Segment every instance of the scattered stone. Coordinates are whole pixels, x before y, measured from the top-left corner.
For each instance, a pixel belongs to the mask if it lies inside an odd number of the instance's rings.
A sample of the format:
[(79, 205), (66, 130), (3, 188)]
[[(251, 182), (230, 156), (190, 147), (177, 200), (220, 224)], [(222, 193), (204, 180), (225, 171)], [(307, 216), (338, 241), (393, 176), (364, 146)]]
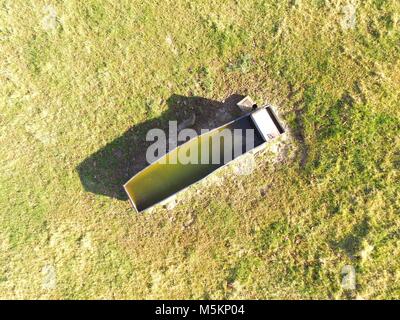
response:
[(174, 209), (178, 203), (176, 195), (170, 197), (160, 204), (163, 206), (163, 207), (169, 211)]
[(363, 249), (361, 252), (361, 257), (362, 261), (364, 261), (368, 260), (368, 259), (374, 248), (375, 247), (371, 245), (366, 242), (363, 245), (364, 248)]
[(56, 285), (56, 271), (54, 266), (52, 265), (45, 265), (42, 269), (42, 288), (46, 290), (48, 290), (55, 289)]
[(176, 201), (172, 201), (168, 203), (165, 207), (167, 210), (171, 210), (175, 208), (177, 204), (177, 203)]
[(345, 30), (354, 29), (356, 25), (356, 8), (354, 4), (350, 3), (342, 7), (342, 12), (343, 16), (340, 22), (340, 24), (343, 30)]
[(167, 35), (166, 39), (165, 40), (167, 44), (170, 48), (173, 54), (178, 55), (178, 51), (175, 45), (174, 44), (173, 40), (171, 36), (172, 35)]
[(172, 46), (173, 45), (173, 41), (171, 36), (169, 35), (167, 35), (166, 40), (167, 45)]
[(248, 175), (252, 173), (256, 167), (256, 164), (255, 159), (253, 154), (248, 153), (241, 156), (235, 160), (232, 164), (232, 169), (234, 174), (239, 175)]
[(223, 179), (217, 172), (210, 175), (210, 176), (206, 178), (206, 184), (213, 185), (221, 186), (223, 181)]
[(260, 189), (260, 194), (263, 198), (264, 197), (267, 195), (267, 189), (268, 188), (264, 187)]
[(32, 122), (34, 123), (29, 123), (25, 124), (25, 130), (29, 133), (35, 138), (41, 142), (46, 145), (50, 145), (54, 144), (57, 140), (56, 135), (53, 133), (45, 129), (44, 125), (42, 125), (38, 122)]
[(152, 280), (152, 290), (156, 291), (155, 292), (159, 291), (163, 281), (164, 276), (162, 272), (157, 270), (150, 273)]
[(187, 228), (193, 224), (195, 220), (194, 217), (191, 217), (188, 221), (183, 224), (184, 228)]
[(168, 220), (172, 223), (176, 220), (176, 216), (174, 215), (170, 215), (169, 217), (168, 215)]
[(44, 6), (43, 10), (45, 14), (41, 22), (42, 24), (42, 28), (46, 31), (51, 31), (55, 29), (57, 25), (57, 14), (55, 9), (54, 6), (49, 4), (49, 5)]
[(80, 238), (80, 244), (81, 248), (87, 250), (91, 251), (93, 249), (92, 240), (90, 234), (86, 234)]
[(146, 213), (150, 214), (154, 212), (155, 208), (153, 207), (150, 208), (145, 210)]

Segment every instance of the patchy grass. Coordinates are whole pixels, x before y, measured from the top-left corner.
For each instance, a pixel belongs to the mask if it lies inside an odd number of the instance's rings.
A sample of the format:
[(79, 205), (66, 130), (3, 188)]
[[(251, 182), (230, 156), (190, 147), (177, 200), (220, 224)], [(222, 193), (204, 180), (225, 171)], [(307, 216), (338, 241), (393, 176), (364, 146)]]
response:
[[(392, 298), (400, 298), (400, 199), (399, 195), (400, 139), (400, 96), (400, 6), (398, 1), (176, 1), (2, 1), (0, 5), (0, 204), (0, 290), (2, 298)], [(159, 208), (150, 213), (135, 214), (126, 201), (85, 192), (76, 169), (89, 156), (119, 137), (129, 128), (159, 117), (169, 108), (166, 102), (174, 94), (222, 100), (233, 93), (250, 94), (260, 104), (266, 101), (275, 104), (291, 130), (290, 155), (277, 162), (265, 153), (257, 157), (257, 170), (250, 176), (228, 175), (221, 183), (183, 194), (184, 199), (171, 211)], [(357, 285), (354, 291), (343, 290), (341, 270), (347, 264), (356, 269)]]

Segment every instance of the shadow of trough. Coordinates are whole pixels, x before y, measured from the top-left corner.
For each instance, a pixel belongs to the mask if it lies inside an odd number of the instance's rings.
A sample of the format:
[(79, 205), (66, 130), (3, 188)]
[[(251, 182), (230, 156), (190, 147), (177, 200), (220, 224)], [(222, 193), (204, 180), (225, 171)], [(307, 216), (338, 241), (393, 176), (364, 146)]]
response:
[(238, 117), (243, 114), (236, 105), (244, 96), (236, 94), (230, 96), (223, 102), (208, 99), (200, 97), (187, 97), (173, 94), (167, 101), (168, 109), (160, 117), (145, 122), (132, 127), (119, 137), (112, 141), (96, 152), (91, 155), (82, 162), (76, 168), (85, 191), (114, 198), (121, 200), (128, 200), (127, 196), (122, 185), (138, 172), (150, 164), (146, 160), (146, 153), (147, 147), (153, 143), (146, 141), (146, 135), (148, 131), (153, 128), (159, 128), (168, 133), (168, 121), (177, 120), (178, 126), (194, 128), (199, 135), (201, 129), (212, 129), (220, 126)]

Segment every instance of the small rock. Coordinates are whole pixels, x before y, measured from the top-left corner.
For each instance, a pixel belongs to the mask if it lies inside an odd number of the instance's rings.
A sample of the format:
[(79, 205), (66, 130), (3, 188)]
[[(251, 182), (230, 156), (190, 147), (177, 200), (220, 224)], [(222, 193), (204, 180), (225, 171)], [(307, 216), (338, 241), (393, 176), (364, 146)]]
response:
[(255, 169), (256, 168), (256, 164), (255, 159), (253, 154), (248, 153), (243, 155), (235, 161), (232, 165), (233, 173), (237, 175), (248, 175), (252, 173)]
[(145, 212), (149, 214), (153, 213), (154, 211), (154, 207), (152, 207), (145, 210)]
[(269, 149), (272, 153), (276, 154), (279, 153), (280, 149), (280, 145), (278, 143), (274, 143), (273, 145), (272, 143)]
[(167, 209), (169, 211), (175, 208), (178, 202), (176, 196), (177, 195), (173, 196), (167, 199), (162, 203), (163, 207)]
[(56, 134), (47, 130), (46, 125), (46, 123), (41, 123), (44, 121), (39, 120), (36, 122), (33, 121), (30, 123), (25, 124), (25, 130), (42, 143), (46, 145), (51, 145), (56, 143), (57, 139)]
[(265, 197), (267, 193), (267, 189), (265, 188), (261, 188), (260, 191), (260, 195), (263, 197)]
[(349, 3), (349, 4), (346, 5), (342, 7), (342, 10), (343, 16), (340, 22), (342, 29), (346, 30), (350, 29), (354, 29), (356, 24), (356, 8), (354, 4)]
[(93, 249), (92, 240), (90, 234), (86, 234), (80, 238), (80, 245), (82, 249), (90, 251)]
[(42, 288), (45, 289), (54, 289), (56, 286), (56, 271), (54, 266), (52, 265), (45, 265), (42, 269)]
[(172, 201), (168, 203), (165, 207), (167, 210), (171, 210), (175, 208), (177, 204), (177, 203), (176, 201)]
[(178, 53), (178, 51), (174, 44), (172, 37), (169, 35), (167, 35), (166, 40), (167, 45), (169, 46), (173, 54), (177, 55)]
[(186, 228), (187, 228), (194, 223), (195, 220), (194, 217), (192, 217), (186, 222), (185, 222), (183, 226)]
[(223, 181), (223, 178), (216, 173), (212, 174), (206, 178), (206, 184), (213, 185), (221, 186)]
[(55, 29), (57, 25), (57, 14), (55, 9), (54, 6), (50, 5), (46, 5), (43, 10), (45, 14), (45, 15), (42, 20), (42, 26), (45, 31), (50, 31)]

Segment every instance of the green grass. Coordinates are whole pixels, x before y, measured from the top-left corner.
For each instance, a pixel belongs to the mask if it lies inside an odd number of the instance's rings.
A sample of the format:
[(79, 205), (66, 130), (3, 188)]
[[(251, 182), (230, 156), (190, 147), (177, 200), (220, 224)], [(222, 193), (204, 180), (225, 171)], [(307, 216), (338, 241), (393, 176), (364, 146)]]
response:
[[(1, 1), (0, 7), (0, 290), (2, 298), (331, 298), (400, 298), (400, 178), (400, 109), (400, 6), (398, 1), (357, 1), (355, 25), (343, 27), (345, 1), (99, 1)], [(249, 94), (260, 103), (267, 101), (276, 105), (290, 132), (287, 157), (281, 162), (273, 161), (271, 154), (264, 153), (256, 157), (257, 169), (250, 176), (235, 176), (226, 168), (221, 184), (201, 185), (184, 193), (179, 204), (171, 212), (159, 207), (151, 213), (135, 214), (127, 202), (85, 191), (76, 168), (86, 159), (132, 127), (160, 117), (168, 108), (167, 100), (173, 95), (198, 96), (220, 101), (233, 93)], [(352, 292), (341, 288), (342, 269), (346, 264), (356, 268), (357, 286)]]

